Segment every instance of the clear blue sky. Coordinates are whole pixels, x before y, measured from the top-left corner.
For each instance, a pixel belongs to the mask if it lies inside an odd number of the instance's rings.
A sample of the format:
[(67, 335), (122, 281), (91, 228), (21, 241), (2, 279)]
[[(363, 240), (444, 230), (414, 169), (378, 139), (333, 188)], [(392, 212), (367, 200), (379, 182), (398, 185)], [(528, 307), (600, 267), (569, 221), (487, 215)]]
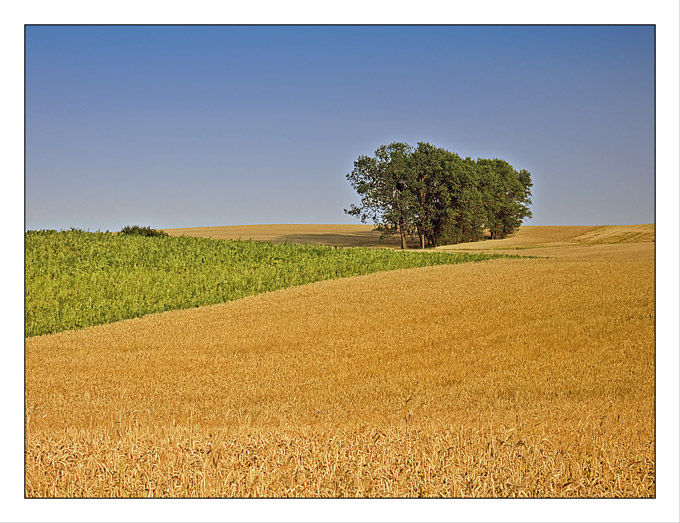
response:
[(371, 154), (381, 143), (426, 141), (467, 157), (499, 157), (533, 174), (534, 217), (527, 225), (652, 223), (654, 219), (654, 29), (650, 26), (251, 26), (118, 27), (28, 26), (26, 30), (26, 229), (77, 227), (116, 230), (127, 224), (172, 227), (267, 223), (358, 223), (342, 211), (358, 200), (345, 178), (358, 155)]

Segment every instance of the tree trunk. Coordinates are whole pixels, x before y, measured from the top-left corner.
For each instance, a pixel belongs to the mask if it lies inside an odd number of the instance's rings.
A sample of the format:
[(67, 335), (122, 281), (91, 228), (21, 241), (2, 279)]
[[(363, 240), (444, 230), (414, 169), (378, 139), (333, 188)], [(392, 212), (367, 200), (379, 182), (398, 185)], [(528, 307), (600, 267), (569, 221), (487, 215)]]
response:
[(401, 226), (400, 225), (399, 229), (401, 240), (401, 249), (404, 250), (406, 249), (406, 235), (403, 227)]
[(419, 233), (420, 243), (420, 248), (423, 249), (425, 248), (425, 237), (424, 233)]

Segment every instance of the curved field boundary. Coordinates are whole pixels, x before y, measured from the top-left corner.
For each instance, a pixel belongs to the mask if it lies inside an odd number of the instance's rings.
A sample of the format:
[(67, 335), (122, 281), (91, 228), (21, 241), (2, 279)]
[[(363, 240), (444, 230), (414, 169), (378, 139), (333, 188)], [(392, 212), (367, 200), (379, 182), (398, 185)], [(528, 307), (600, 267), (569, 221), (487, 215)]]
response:
[(380, 271), (433, 265), (480, 261), (494, 257), (483, 254), (461, 254), (400, 252), (386, 249), (336, 248), (326, 246), (284, 245), (250, 241), (223, 241), (191, 237), (145, 238), (105, 233), (30, 231), (26, 235), (26, 305), (25, 328), (27, 337), (111, 322), (174, 309), (183, 309), (224, 302), (256, 294), (322, 280), (360, 275)]

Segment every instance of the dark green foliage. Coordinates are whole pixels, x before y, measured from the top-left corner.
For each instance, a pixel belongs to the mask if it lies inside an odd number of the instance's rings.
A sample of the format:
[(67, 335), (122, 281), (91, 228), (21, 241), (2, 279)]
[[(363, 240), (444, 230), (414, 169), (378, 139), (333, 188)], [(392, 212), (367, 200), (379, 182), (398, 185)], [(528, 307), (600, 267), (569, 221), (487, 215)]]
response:
[(136, 225), (131, 226), (126, 226), (121, 229), (120, 234), (133, 236), (152, 237), (168, 237), (169, 235), (164, 231), (153, 229), (149, 226), (143, 227)]
[(498, 159), (489, 160), (465, 158), (427, 143), (419, 142), (415, 149), (403, 143), (395, 143), (377, 148), (374, 157), (362, 156), (355, 162), (353, 171), (346, 176), (361, 198), (361, 206), (352, 205), (346, 213), (359, 218), (365, 223), (370, 219), (385, 235), (400, 233), (404, 249), (406, 235), (418, 236), (421, 247), (481, 240), (484, 236), (484, 228), (489, 229), (492, 238), (503, 238), (517, 230), (524, 219), (531, 216), (531, 175), (526, 169), (518, 172), (506, 161)]
[(414, 225), (420, 241), (421, 248), (425, 248), (425, 242), (435, 246), (442, 224), (450, 220), (451, 193), (447, 184), (446, 174), (452, 162), (459, 160), (458, 156), (429, 144), (420, 142), (412, 154), (410, 159), (412, 172), (409, 182), (414, 194), (414, 207), (413, 211)]
[(532, 216), (528, 207), (531, 203), (531, 179), (528, 171), (523, 170), (518, 174), (507, 161), (496, 159), (491, 160), (479, 159), (477, 163), (480, 175), (481, 191), (486, 206), (485, 221), (492, 239), (504, 238), (513, 233), (518, 229), (524, 218)]
[(361, 156), (354, 163), (354, 170), (346, 176), (361, 198), (361, 206), (351, 205), (349, 210), (345, 209), (347, 214), (357, 217), (364, 223), (370, 219), (385, 236), (400, 233), (402, 249), (405, 248), (406, 237), (411, 231), (413, 207), (413, 193), (410, 187), (410, 181), (412, 174), (410, 159), (412, 148), (405, 143), (393, 143), (388, 146), (381, 145), (375, 152), (375, 157)]
[(25, 334), (29, 336), (85, 327), (175, 309), (181, 309), (219, 303), (259, 293), (327, 279), (366, 274), (378, 271), (485, 260), (496, 256), (468, 254), (427, 253), (407, 253), (387, 249), (341, 248), (292, 244), (276, 245), (264, 242), (215, 240), (191, 237), (169, 237), (158, 242), (140, 236), (97, 232), (61, 231), (26, 231), (25, 238), (26, 289), (25, 302)]

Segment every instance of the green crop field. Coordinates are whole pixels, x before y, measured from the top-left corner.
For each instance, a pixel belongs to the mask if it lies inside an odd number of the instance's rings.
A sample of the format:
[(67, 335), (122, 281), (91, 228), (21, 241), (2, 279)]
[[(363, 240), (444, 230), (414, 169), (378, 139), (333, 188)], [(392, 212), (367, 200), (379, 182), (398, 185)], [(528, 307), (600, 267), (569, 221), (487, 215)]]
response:
[(91, 326), (174, 309), (182, 309), (224, 302), (251, 295), (321, 280), (372, 273), (378, 271), (485, 260), (500, 255), (399, 252), (387, 249), (341, 248), (292, 244), (276, 245), (264, 242), (215, 240), (193, 237), (174, 237), (154, 238), (76, 231), (28, 231), (25, 235), (26, 290), (25, 301), (25, 333), (26, 337)]

